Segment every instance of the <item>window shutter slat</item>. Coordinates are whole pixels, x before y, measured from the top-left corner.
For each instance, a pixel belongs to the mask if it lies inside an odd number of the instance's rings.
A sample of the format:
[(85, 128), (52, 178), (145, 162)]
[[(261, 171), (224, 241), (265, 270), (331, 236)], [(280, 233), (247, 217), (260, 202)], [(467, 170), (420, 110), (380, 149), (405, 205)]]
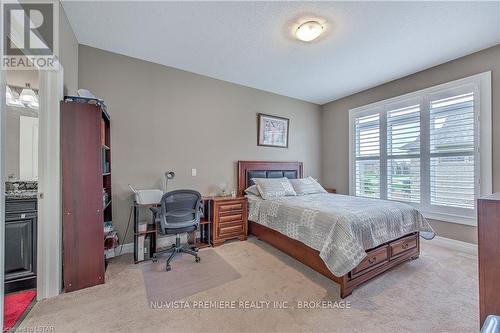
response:
[[(430, 104), (430, 197), (431, 205), (436, 205), (474, 209), (475, 185), (475, 170), (474, 155), (475, 137), (474, 94), (471, 92), (442, 99), (432, 100)], [(454, 156), (445, 156), (451, 152)]]
[(387, 198), (391, 200), (419, 203), (420, 198), (420, 106), (418, 104), (407, 107), (387, 111)]
[(355, 167), (355, 192), (357, 196), (380, 198), (380, 161), (379, 157), (380, 153), (380, 118), (378, 114), (374, 115), (363, 116), (355, 119), (355, 156), (356, 160)]

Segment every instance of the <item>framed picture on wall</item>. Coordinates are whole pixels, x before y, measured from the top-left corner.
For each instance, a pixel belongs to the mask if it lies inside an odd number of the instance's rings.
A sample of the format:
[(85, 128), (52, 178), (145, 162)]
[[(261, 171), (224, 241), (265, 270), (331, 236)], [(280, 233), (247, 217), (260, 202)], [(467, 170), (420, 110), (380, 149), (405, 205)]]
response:
[(288, 148), (288, 141), (289, 119), (280, 117), (263, 114), (259, 112), (258, 117), (258, 145), (261, 146), (277, 147), (284, 148)]

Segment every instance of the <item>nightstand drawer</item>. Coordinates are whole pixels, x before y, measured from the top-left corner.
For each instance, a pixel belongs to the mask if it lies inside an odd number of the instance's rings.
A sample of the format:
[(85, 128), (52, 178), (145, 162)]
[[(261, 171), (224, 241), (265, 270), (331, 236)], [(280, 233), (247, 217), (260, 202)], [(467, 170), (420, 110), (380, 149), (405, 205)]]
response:
[(224, 213), (222, 212), (235, 211), (239, 211), (243, 210), (243, 202), (233, 202), (229, 203), (219, 204), (219, 212)]
[(238, 223), (229, 223), (224, 225), (220, 225), (218, 229), (218, 235), (222, 237), (226, 237), (230, 235), (238, 235), (243, 233), (244, 231), (244, 225), (242, 221)]
[(242, 221), (243, 219), (243, 212), (236, 213), (230, 212), (232, 213), (221, 215), (219, 218), (220, 224), (235, 222)]

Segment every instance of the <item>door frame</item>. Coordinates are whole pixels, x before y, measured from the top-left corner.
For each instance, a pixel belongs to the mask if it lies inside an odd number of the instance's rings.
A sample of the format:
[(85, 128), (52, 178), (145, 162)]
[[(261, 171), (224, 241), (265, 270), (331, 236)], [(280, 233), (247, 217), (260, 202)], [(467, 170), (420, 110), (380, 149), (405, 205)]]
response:
[[(61, 64), (59, 71), (39, 71), (39, 93), (40, 97), (39, 120), (39, 170), (37, 247), (37, 300), (56, 296), (61, 293), (62, 285), (62, 265), (61, 190), (60, 161), (60, 102), (63, 98), (63, 69)], [(5, 112), (6, 105), (5, 98), (5, 70), (0, 70), (0, 165), (0, 198), (1, 202), (0, 209), (0, 249), (4, 249), (5, 243)], [(3, 328), (3, 316), (4, 284), (0, 282), (0, 324)], [(4, 281), (4, 270), (0, 268), (0, 281)], [(4, 254), (0, 258), (0, 267), (4, 267)]]
[(39, 162), (38, 205), (37, 258), (37, 300), (53, 297), (59, 295), (62, 289), (62, 237), (61, 192), (60, 143), (60, 102), (63, 98), (63, 68), (61, 64), (59, 71), (39, 71), (39, 92), (40, 96), (39, 129)]

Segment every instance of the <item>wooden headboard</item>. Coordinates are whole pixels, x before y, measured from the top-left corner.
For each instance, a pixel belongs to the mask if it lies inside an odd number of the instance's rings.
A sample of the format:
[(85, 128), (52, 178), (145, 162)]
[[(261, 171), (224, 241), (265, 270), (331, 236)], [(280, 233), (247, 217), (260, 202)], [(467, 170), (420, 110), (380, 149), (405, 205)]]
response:
[(250, 178), (279, 178), (283, 177), (292, 178), (303, 178), (303, 162), (286, 162), (264, 161), (238, 161), (238, 195), (244, 195), (244, 190), (252, 184)]

